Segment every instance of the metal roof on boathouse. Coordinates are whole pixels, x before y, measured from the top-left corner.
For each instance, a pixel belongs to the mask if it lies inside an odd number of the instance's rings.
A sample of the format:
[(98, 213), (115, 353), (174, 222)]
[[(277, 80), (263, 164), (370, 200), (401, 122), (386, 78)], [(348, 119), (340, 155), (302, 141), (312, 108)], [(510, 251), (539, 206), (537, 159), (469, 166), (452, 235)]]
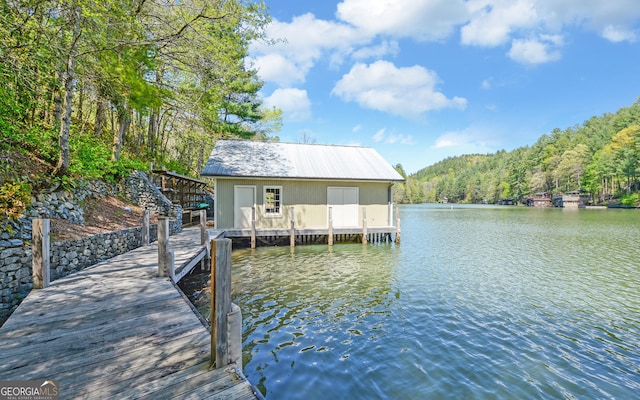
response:
[(201, 174), (203, 176), (227, 177), (262, 178), (352, 180), (375, 181), (404, 181), (403, 177), (372, 148), (364, 147), (308, 144), (232, 140), (218, 140)]

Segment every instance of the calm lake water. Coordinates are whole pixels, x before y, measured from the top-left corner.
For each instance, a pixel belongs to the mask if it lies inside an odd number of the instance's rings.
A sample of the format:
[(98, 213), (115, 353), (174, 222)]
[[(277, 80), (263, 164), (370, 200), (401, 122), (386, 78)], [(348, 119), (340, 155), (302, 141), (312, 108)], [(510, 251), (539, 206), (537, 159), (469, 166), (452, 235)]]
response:
[(331, 251), (325, 246), (299, 246), (293, 252), (287, 247), (235, 251), (233, 257), (233, 300), (243, 311), (244, 373), (270, 399), (414, 399), (418, 398), (489, 399), (565, 398), (570, 399), (627, 399), (640, 397), (640, 211), (630, 210), (575, 210), (492, 207), (418, 205), (401, 207), (402, 244), (338, 244)]

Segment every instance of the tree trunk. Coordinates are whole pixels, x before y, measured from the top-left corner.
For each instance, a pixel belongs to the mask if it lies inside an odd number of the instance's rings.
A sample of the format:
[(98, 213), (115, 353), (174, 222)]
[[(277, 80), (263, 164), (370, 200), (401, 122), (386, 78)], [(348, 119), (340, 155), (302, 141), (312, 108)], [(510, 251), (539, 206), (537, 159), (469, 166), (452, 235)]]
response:
[(119, 160), (124, 139), (126, 133), (130, 125), (131, 121), (130, 114), (125, 103), (123, 108), (118, 112), (118, 129), (114, 134), (114, 138), (112, 156), (112, 160), (115, 161)]
[(135, 130), (136, 136), (136, 143), (137, 149), (135, 150), (140, 151), (144, 146), (144, 142), (145, 120), (140, 112), (136, 112), (136, 124), (138, 128), (139, 129)]
[(156, 145), (158, 136), (159, 126), (159, 111), (155, 106), (151, 110), (149, 118), (149, 124), (147, 138), (147, 144), (149, 155), (152, 159), (155, 159), (156, 153)]
[[(63, 102), (63, 97), (60, 88), (56, 87), (53, 94), (53, 102), (54, 106), (53, 108), (52, 119), (49, 123), (55, 126), (60, 126), (62, 118)], [(58, 76), (62, 83), (62, 87), (64, 87), (64, 82), (66, 75), (62, 63), (60, 69), (58, 73)]]
[[(149, 121), (149, 125), (147, 133), (147, 144), (150, 157), (155, 161), (157, 154), (157, 146), (159, 137), (160, 129), (160, 114), (161, 112), (160, 107), (152, 107), (150, 114)], [(160, 68), (156, 71), (155, 80), (155, 87), (162, 87), (163, 83), (164, 69)]]
[(107, 124), (107, 103), (103, 96), (99, 95), (97, 102), (95, 119), (94, 132), (97, 136), (101, 135), (103, 131)]
[(84, 104), (84, 92), (85, 94), (84, 87), (82, 81), (80, 81), (78, 91), (78, 99), (77, 116), (77, 120), (79, 120), (83, 125), (84, 112), (83, 108)]
[(66, 70), (63, 75), (64, 101), (64, 107), (59, 136), (59, 145), (60, 155), (56, 166), (53, 173), (57, 176), (63, 176), (67, 174), (70, 160), (69, 137), (70, 132), (73, 107), (72, 103), (75, 83), (75, 65), (78, 42), (81, 35), (81, 12), (79, 7), (73, 7), (69, 12), (68, 19), (73, 22), (73, 34), (66, 62)]

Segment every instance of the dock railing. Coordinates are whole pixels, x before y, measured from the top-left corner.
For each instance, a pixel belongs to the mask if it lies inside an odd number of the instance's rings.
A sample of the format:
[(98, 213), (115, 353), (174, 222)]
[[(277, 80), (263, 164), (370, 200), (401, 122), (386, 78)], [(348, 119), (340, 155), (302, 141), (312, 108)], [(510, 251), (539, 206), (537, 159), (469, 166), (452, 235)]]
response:
[(225, 238), (217, 238), (209, 241), (209, 234), (206, 228), (206, 219), (201, 210), (200, 227), (201, 246), (206, 246), (178, 271), (175, 270), (174, 254), (169, 245), (168, 226), (168, 219), (160, 218), (158, 234), (158, 276), (169, 276), (174, 282), (178, 281), (192, 269), (198, 261), (203, 262), (210, 253), (211, 259), (211, 343), (211, 365), (217, 368), (223, 368), (229, 365), (234, 365), (242, 370), (242, 315), (239, 307), (231, 302), (231, 262), (232, 240)]
[(32, 267), (33, 289), (42, 289), (48, 287), (50, 283), (50, 219), (32, 219)]
[[(210, 233), (206, 228), (206, 219), (201, 211), (200, 243), (193, 243), (194, 235), (190, 235), (186, 246), (184, 240), (175, 243), (175, 256), (169, 242), (169, 219), (160, 217), (158, 227), (158, 265), (157, 276), (167, 278), (174, 282), (179, 281), (184, 275), (184, 269), (193, 267), (199, 260), (202, 264), (211, 257), (211, 286), (210, 367), (217, 369), (230, 367), (241, 375), (242, 367), (242, 315), (239, 307), (231, 302), (231, 261), (232, 243), (231, 239), (217, 237), (209, 241)], [(32, 264), (35, 289), (47, 287), (50, 281), (49, 220), (33, 219), (33, 260)], [(257, 391), (253, 389), (253, 395), (261, 399)], [(155, 251), (148, 252), (153, 260)], [(191, 251), (184, 251), (186, 247), (190, 247)], [(149, 220), (145, 212), (145, 221)], [(198, 247), (194, 252), (194, 246)]]

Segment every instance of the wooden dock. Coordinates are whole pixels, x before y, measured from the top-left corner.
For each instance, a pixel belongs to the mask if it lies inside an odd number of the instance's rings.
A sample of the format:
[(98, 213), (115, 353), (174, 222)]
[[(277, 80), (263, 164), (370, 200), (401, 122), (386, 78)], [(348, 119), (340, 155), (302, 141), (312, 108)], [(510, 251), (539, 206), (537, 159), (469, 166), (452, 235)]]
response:
[[(158, 247), (153, 244), (113, 258), (53, 282), (45, 289), (33, 290), (0, 329), (0, 380), (52, 380), (56, 382), (61, 399), (97, 399), (106, 398), (129, 399), (254, 399), (262, 397), (234, 365), (216, 369), (210, 369), (211, 338), (208, 330), (197, 316), (184, 296), (168, 277), (158, 278)], [(199, 229), (187, 229), (169, 239), (174, 254), (176, 271), (193, 261), (195, 256), (202, 252)]]
[[(291, 206), (290, 228), (256, 228), (256, 209), (254, 205), (251, 212), (250, 228), (236, 229), (225, 229), (221, 231), (221, 235), (232, 240), (241, 246), (255, 248), (258, 243), (265, 246), (284, 245), (287, 241), (291, 247), (301, 244), (327, 244), (332, 247), (333, 243), (346, 242), (361, 242), (365, 244), (371, 242), (378, 243), (395, 241), (398, 245), (400, 241), (400, 223), (399, 210), (396, 208), (396, 226), (367, 226), (366, 207), (362, 209), (363, 218), (361, 227), (333, 227), (332, 210), (329, 206), (328, 215), (328, 226), (324, 228), (300, 228), (295, 226), (294, 210)], [(392, 234), (396, 235), (392, 241)]]

